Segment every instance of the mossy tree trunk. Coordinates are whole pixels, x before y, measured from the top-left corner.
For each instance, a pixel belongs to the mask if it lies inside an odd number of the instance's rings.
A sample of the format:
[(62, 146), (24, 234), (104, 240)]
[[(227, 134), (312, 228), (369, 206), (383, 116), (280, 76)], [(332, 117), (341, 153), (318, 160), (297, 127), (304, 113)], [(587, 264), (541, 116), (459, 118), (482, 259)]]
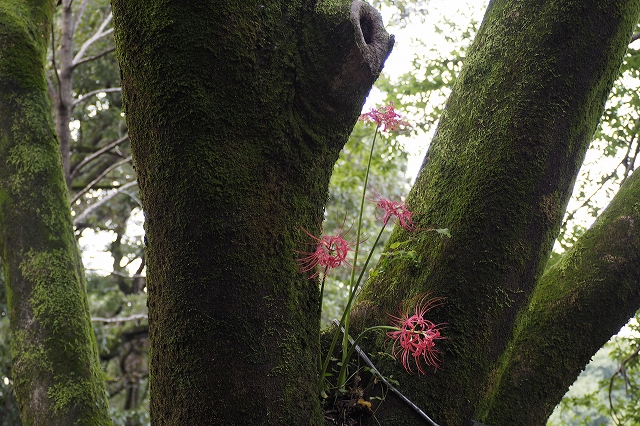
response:
[[(416, 251), (421, 257), (420, 265), (399, 261), (392, 264), (364, 289), (357, 316), (366, 323), (385, 321), (386, 312), (393, 313), (399, 301), (427, 291), (446, 298), (446, 304), (429, 312), (434, 323), (445, 323), (447, 340), (440, 342), (443, 369), (427, 376), (403, 376), (402, 389), (441, 425), (467, 425), (474, 419), (495, 425), (518, 424), (543, 424), (592, 354), (637, 310), (639, 303), (637, 286), (640, 280), (636, 261), (638, 240), (631, 215), (610, 214), (600, 225), (634, 243), (623, 245), (592, 230), (600, 241), (584, 245), (540, 280), (559, 228), (576, 176), (621, 63), (640, 10), (639, 1), (529, 0), (492, 0), (458, 79), (408, 202), (418, 213), (421, 227), (448, 227), (453, 237), (447, 240), (427, 232), (412, 236), (396, 229), (388, 244), (411, 239), (402, 249)], [(378, 419), (385, 425), (417, 425), (393, 413)], [(608, 318), (621, 299), (625, 297), (625, 310)], [(637, 202), (628, 197), (622, 201), (628, 210), (637, 209)], [(606, 306), (599, 310), (593, 303), (598, 295)], [(514, 325), (519, 314), (518, 333), (514, 339)], [(595, 273), (605, 274), (608, 278), (601, 281)], [(568, 271), (582, 278), (569, 279)], [(387, 372), (393, 372), (393, 365), (384, 365)], [(630, 182), (627, 191), (636, 189)]]
[(364, 101), (394, 42), (384, 30), (377, 12), (361, 1), (268, 0), (264, 1), (112, 1), (127, 121), (146, 219), (151, 365), (151, 415), (155, 425), (219, 424), (322, 424), (316, 377), (319, 324), (319, 284), (301, 273), (295, 258), (315, 247), (302, 228), (319, 235), (331, 169), (360, 113)]
[(97, 355), (96, 343), (90, 320), (83, 270), (71, 223), (70, 208), (58, 143), (53, 126), (44, 73), (44, 64), (54, 4), (51, 0), (23, 1), (13, 0), (0, 3), (0, 248), (3, 261), (11, 326), (14, 387), (19, 404), (23, 425), (110, 425), (103, 377)]

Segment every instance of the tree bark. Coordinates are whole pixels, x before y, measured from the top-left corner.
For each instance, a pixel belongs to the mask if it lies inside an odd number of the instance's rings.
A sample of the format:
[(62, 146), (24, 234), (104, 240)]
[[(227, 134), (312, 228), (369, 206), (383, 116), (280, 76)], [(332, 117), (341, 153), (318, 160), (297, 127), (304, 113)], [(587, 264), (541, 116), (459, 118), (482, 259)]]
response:
[[(71, 132), (69, 127), (73, 105), (72, 93), (73, 87), (73, 73), (74, 69), (73, 62), (73, 42), (75, 30), (75, 21), (72, 8), (72, 0), (61, 0), (61, 17), (60, 21), (61, 29), (61, 35), (59, 52), (56, 63), (60, 68), (53, 71), (57, 73), (58, 88), (51, 93), (54, 104), (56, 131), (60, 144), (60, 150), (62, 157), (62, 163), (67, 187), (71, 188), (72, 179), (70, 173), (71, 141)], [(58, 54), (54, 50), (53, 55)]]
[[(401, 382), (411, 398), (442, 425), (464, 425), (484, 418), (488, 398), (492, 395), (498, 361), (510, 344), (516, 316), (524, 308), (536, 286), (557, 235), (573, 184), (615, 78), (638, 17), (639, 1), (535, 1), (493, 0), (467, 57), (408, 202), (419, 215), (419, 227), (448, 227), (453, 237), (445, 240), (430, 232), (412, 236), (401, 230), (396, 230), (387, 244), (411, 240), (401, 248), (418, 252), (422, 263), (394, 262), (364, 289), (356, 317), (368, 324), (387, 322), (385, 312), (394, 313), (398, 301), (425, 292), (446, 297), (446, 304), (430, 312), (435, 323), (446, 323), (446, 340), (440, 344), (443, 369), (425, 377), (403, 376)], [(543, 424), (563, 393), (548, 392), (545, 386), (521, 392), (520, 404), (529, 404), (528, 396), (537, 391), (544, 408), (522, 422), (515, 421), (503, 411), (497, 410), (489, 417), (494, 424)], [(386, 425), (417, 424), (400, 417), (377, 418)], [(556, 365), (529, 373), (539, 381)], [(571, 382), (566, 377), (556, 384), (564, 392)], [(566, 362), (558, 356), (555, 363)]]
[(625, 183), (596, 222), (563, 257), (560, 261), (544, 274), (532, 295), (528, 307), (522, 311), (516, 325), (514, 336), (493, 376), (495, 380), (490, 387), (492, 391), (485, 404), (481, 418), (489, 424), (543, 424), (566, 391), (595, 353), (634, 316), (640, 305), (640, 226), (640, 173), (635, 172)]
[(54, 4), (49, 0), (24, 2), (4, 2), (0, 8), (0, 135), (0, 246), (7, 286), (7, 295), (11, 329), (14, 387), (20, 407), (22, 422), (26, 425), (110, 425), (103, 377), (97, 355), (96, 343), (90, 321), (83, 270), (71, 223), (70, 208), (57, 138), (54, 132), (44, 73), (44, 64)]
[(299, 271), (296, 251), (312, 251), (315, 247), (302, 228), (318, 235), (332, 167), (360, 113), (363, 102), (392, 47), (393, 39), (384, 31), (378, 13), (361, 1), (299, 2), (280, 1), (242, 2), (233, 1), (201, 2), (113, 0), (117, 50), (121, 67), (124, 104), (146, 221), (151, 361), (151, 416), (157, 425), (214, 424), (322, 424), (316, 375), (320, 310), (318, 284)]

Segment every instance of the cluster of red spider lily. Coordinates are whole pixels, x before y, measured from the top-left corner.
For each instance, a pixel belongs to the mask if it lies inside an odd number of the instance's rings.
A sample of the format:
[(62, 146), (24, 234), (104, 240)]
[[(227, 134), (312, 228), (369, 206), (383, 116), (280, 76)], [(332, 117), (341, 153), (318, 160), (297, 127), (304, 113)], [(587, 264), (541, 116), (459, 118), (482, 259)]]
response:
[(415, 230), (415, 226), (412, 219), (412, 213), (404, 202), (399, 201), (395, 202), (388, 199), (379, 198), (377, 201), (377, 207), (381, 208), (384, 212), (384, 216), (381, 221), (386, 225), (391, 218), (395, 217), (399, 226), (409, 231)]
[(325, 235), (320, 238), (316, 237), (303, 228), (303, 231), (317, 242), (317, 246), (315, 252), (301, 252), (305, 257), (298, 259), (301, 265), (301, 270), (304, 272), (315, 270), (314, 274), (309, 277), (311, 279), (319, 275), (320, 271), (317, 266), (325, 267), (325, 271), (339, 267), (342, 263), (346, 263), (346, 257), (352, 246), (346, 241), (341, 233), (336, 236), (329, 236)]
[[(391, 316), (392, 325), (396, 329), (387, 333), (388, 337), (394, 341), (392, 349), (393, 356), (400, 361), (407, 371), (412, 373), (410, 360), (413, 359), (419, 374), (425, 374), (421, 363), (438, 368), (439, 362), (437, 357), (438, 351), (435, 347), (435, 340), (445, 339), (440, 333), (439, 326), (423, 317), (428, 311), (442, 302), (441, 298), (429, 299), (422, 297), (415, 305), (415, 311), (411, 316), (407, 310), (401, 311), (400, 317)], [(348, 254), (357, 243), (349, 243), (346, 239), (348, 232), (341, 230), (336, 236), (324, 235), (319, 238), (303, 229), (306, 234), (314, 240), (315, 250), (311, 252), (298, 252), (304, 256), (298, 260), (304, 273), (314, 271), (309, 280), (318, 277), (323, 267), (323, 278), (333, 269), (345, 263), (350, 266), (346, 259)], [(412, 233), (417, 229), (413, 221), (413, 213), (403, 201), (393, 201), (378, 196), (373, 202), (385, 213), (381, 220), (385, 227), (391, 219), (399, 226)], [(359, 120), (374, 122), (377, 126), (376, 131), (394, 130), (407, 124), (396, 111), (392, 102), (390, 105), (362, 114)], [(352, 294), (347, 306), (347, 310), (358, 286), (357, 282), (352, 289)], [(345, 334), (348, 334), (348, 322), (345, 323)], [(365, 191), (369, 168), (367, 168), (367, 177), (365, 177)], [(324, 377), (323, 371), (320, 377)]]
[[(342, 231), (335, 236), (325, 235), (320, 238), (316, 237), (303, 228), (303, 231), (309, 236), (314, 239), (317, 244), (315, 251), (311, 252), (299, 252), (306, 256), (298, 259), (302, 272), (316, 271), (309, 278), (314, 278), (319, 275), (320, 271), (317, 267), (324, 267), (327, 272), (346, 263), (346, 258), (348, 253), (351, 249), (352, 244), (345, 239), (347, 232), (343, 234)], [(382, 221), (385, 225), (394, 217), (398, 225), (409, 231), (415, 230), (415, 226), (412, 219), (412, 212), (404, 202), (397, 202), (387, 199), (379, 198), (376, 200), (377, 205), (384, 213)]]
[(371, 111), (360, 116), (360, 121), (368, 121), (375, 122), (382, 131), (395, 130), (400, 126), (405, 126), (409, 124), (401, 118), (403, 117), (396, 113), (393, 101), (389, 106), (382, 107), (378, 109), (371, 109)]
[(387, 332), (387, 337), (393, 340), (392, 354), (396, 359), (400, 360), (406, 371), (412, 372), (410, 360), (413, 359), (419, 374), (425, 374), (422, 363), (435, 368), (439, 367), (438, 351), (435, 346), (437, 340), (445, 339), (440, 332), (439, 326), (426, 319), (425, 314), (434, 307), (442, 304), (443, 298), (435, 298), (429, 299), (427, 294), (417, 301), (412, 315), (408, 309), (401, 309), (400, 316), (390, 316), (392, 324), (399, 330)]

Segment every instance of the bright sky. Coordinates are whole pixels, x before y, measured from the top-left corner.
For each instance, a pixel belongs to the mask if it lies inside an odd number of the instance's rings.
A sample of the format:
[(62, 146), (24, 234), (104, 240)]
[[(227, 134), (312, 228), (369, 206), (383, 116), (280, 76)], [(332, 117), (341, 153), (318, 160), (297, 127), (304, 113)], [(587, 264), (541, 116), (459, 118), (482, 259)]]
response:
[[(422, 21), (416, 17), (403, 28), (392, 27), (388, 25), (392, 16), (392, 8), (384, 7), (381, 12), (388, 31), (395, 36), (395, 44), (392, 52), (385, 64), (383, 72), (394, 80), (413, 69), (412, 62), (416, 55), (425, 53), (429, 49), (435, 49), (443, 56), (448, 54), (450, 49), (444, 34), (438, 34), (436, 30), (437, 25), (445, 20), (453, 21), (462, 28), (467, 28), (472, 20), (481, 22), (488, 0), (482, 1), (452, 0), (431, 0), (429, 4), (428, 13)], [(403, 142), (409, 153), (409, 158), (407, 168), (407, 174), (413, 181), (418, 172), (432, 135), (425, 135), (413, 138), (404, 138)], [(380, 107), (384, 99), (383, 94), (374, 87), (363, 110), (369, 111), (371, 107)]]

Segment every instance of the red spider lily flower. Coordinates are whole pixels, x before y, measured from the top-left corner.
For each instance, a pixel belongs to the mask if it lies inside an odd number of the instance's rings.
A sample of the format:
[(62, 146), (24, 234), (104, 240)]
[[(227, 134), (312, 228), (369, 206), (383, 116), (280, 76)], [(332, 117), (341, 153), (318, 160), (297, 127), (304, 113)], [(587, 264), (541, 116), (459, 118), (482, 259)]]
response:
[(389, 106), (382, 107), (378, 109), (372, 108), (370, 112), (361, 115), (359, 119), (363, 121), (368, 121), (375, 122), (378, 126), (382, 126), (381, 131), (396, 130), (400, 125), (405, 126), (409, 125), (406, 121), (402, 120), (402, 116), (396, 113), (394, 107), (393, 101)]
[(391, 218), (395, 217), (398, 225), (409, 231), (414, 231), (416, 228), (413, 222), (412, 216), (413, 214), (405, 203), (399, 201), (397, 202), (379, 197), (376, 201), (378, 207), (384, 211), (384, 215), (381, 221), (386, 225)]
[[(348, 253), (351, 249), (350, 245), (341, 234), (334, 236), (325, 235), (320, 238), (316, 237), (303, 228), (303, 231), (317, 242), (317, 246), (314, 252), (297, 252), (307, 256), (297, 260), (301, 265), (301, 271), (306, 272), (313, 270), (318, 266), (324, 266), (327, 270), (335, 268), (346, 262), (346, 258)], [(314, 274), (308, 278), (312, 279), (319, 275), (319, 270), (316, 270)]]
[(414, 312), (411, 316), (408, 309), (401, 310), (401, 315), (398, 317), (390, 315), (393, 326), (399, 329), (395, 331), (387, 332), (387, 337), (394, 341), (392, 349), (393, 356), (400, 361), (407, 372), (412, 373), (410, 362), (412, 356), (419, 374), (425, 374), (422, 363), (439, 369), (439, 361), (438, 356), (439, 352), (436, 348), (436, 341), (447, 338), (440, 334), (440, 326), (424, 318), (425, 314), (434, 307), (442, 304), (443, 298), (436, 298), (428, 299), (428, 294), (419, 299), (416, 304)]

